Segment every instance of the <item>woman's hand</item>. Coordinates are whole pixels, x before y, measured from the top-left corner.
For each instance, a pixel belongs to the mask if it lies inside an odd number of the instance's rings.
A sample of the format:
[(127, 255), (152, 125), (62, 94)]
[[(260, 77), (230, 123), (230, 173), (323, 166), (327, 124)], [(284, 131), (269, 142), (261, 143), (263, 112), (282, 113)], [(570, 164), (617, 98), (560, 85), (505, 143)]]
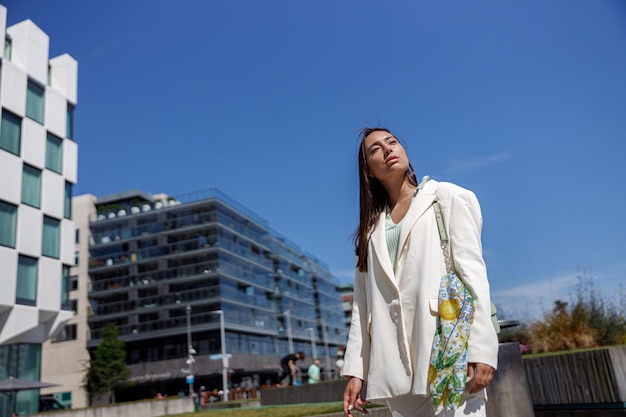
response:
[(491, 383), (495, 372), (494, 368), (489, 365), (482, 363), (469, 363), (467, 373), (468, 377), (467, 381), (468, 383), (473, 380), (473, 382), (470, 387), (470, 393), (475, 393), (482, 390)]
[(351, 377), (344, 391), (343, 402), (343, 408), (346, 416), (351, 416), (351, 410), (354, 409), (362, 413), (366, 414), (367, 412), (363, 407), (370, 403), (361, 397), (361, 391), (363, 387), (363, 380), (356, 377)]

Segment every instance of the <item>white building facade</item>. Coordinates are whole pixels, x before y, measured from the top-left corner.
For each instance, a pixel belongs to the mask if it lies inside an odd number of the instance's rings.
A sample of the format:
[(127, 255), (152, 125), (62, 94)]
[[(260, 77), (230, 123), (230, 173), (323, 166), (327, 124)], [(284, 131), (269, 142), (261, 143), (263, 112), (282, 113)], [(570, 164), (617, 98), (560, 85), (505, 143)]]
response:
[[(0, 282), (3, 289), (0, 293), (0, 380), (10, 377), (40, 380), (42, 367), (41, 344), (63, 329), (72, 315), (69, 297), (70, 269), (74, 262), (75, 225), (72, 219), (72, 189), (77, 180), (77, 164), (78, 148), (74, 138), (74, 111), (77, 100), (77, 62), (67, 53), (49, 60), (49, 37), (29, 19), (6, 28), (7, 9), (0, 5), (0, 52), (0, 107)], [(10, 415), (12, 407), (20, 416), (36, 412), (38, 391), (24, 391), (17, 394), (10, 405), (6, 396), (0, 396), (0, 415)]]

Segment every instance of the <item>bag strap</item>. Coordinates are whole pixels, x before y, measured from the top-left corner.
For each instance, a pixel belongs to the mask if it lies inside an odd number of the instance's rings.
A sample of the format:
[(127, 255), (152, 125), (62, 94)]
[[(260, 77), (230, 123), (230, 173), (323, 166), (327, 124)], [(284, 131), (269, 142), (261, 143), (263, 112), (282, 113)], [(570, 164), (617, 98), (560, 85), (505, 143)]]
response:
[(446, 272), (449, 273), (454, 272), (451, 259), (449, 247), (449, 240), (446, 232), (442, 213), (441, 208), (439, 203), (436, 199), (433, 203), (433, 207), (440, 237), (441, 247), (443, 254), (446, 267)]
[[(446, 266), (446, 272), (450, 273), (454, 272), (451, 259), (449, 247), (449, 240), (446, 232), (445, 225), (440, 204), (436, 198), (433, 203), (433, 206), (436, 218), (437, 225), (440, 237), (441, 247), (443, 253), (444, 259)], [(424, 176), (422, 180), (418, 186), (418, 190), (421, 190), (430, 178), (428, 176)]]

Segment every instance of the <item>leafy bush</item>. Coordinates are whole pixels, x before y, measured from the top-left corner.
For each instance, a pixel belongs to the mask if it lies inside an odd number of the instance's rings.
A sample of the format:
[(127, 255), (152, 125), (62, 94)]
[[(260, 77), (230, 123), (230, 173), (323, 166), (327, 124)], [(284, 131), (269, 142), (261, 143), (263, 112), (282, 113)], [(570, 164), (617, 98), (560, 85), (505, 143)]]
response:
[(576, 349), (578, 348), (589, 347), (594, 343), (594, 332), (590, 327), (588, 321), (588, 314), (584, 308), (575, 308), (568, 312), (567, 303), (556, 299), (554, 308), (551, 313), (547, 314), (542, 321), (536, 321), (529, 326), (530, 343), (533, 352), (537, 353)]
[(535, 353), (556, 351), (607, 345), (623, 344), (626, 340), (626, 335), (624, 317), (620, 315), (616, 306), (610, 299), (602, 295), (595, 285), (590, 268), (579, 268), (577, 285), (573, 289), (572, 306), (568, 309), (568, 303), (557, 299), (553, 310), (549, 313), (545, 314), (543, 319), (532, 322), (528, 327), (526, 334), (521, 337), (527, 339)]
[(611, 345), (624, 343), (625, 328), (624, 317), (619, 315), (618, 307), (606, 297), (603, 296), (595, 286), (590, 269), (580, 269), (577, 285), (574, 290), (575, 296), (575, 303), (574, 310), (582, 310), (586, 315), (589, 325), (593, 329), (594, 335), (594, 345)]

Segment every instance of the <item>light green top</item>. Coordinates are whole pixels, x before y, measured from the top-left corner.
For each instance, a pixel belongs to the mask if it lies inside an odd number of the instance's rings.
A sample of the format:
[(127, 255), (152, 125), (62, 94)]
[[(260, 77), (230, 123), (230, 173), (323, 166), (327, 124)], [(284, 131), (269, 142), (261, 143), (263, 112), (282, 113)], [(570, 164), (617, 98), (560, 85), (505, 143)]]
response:
[(320, 367), (315, 364), (311, 364), (308, 369), (308, 374), (309, 378), (308, 379), (308, 383), (311, 384), (320, 382)]
[(385, 228), (387, 245), (389, 253), (390, 258), (393, 263), (393, 269), (395, 273), (397, 262), (397, 256), (399, 243), (399, 239), (401, 230), (401, 226), (403, 219), (396, 225), (391, 218), (389, 211), (387, 210), (385, 222)]

